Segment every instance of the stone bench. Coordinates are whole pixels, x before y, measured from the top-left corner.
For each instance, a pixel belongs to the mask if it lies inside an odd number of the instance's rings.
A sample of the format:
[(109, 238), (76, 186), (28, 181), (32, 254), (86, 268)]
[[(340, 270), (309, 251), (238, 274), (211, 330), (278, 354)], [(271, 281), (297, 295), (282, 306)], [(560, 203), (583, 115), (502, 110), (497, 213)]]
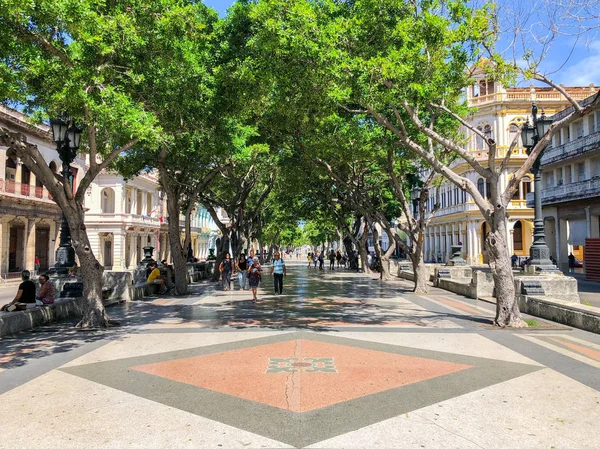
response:
[(80, 317), (83, 313), (83, 298), (64, 298), (56, 300), (54, 304), (20, 311), (10, 312), (0, 312), (0, 337), (47, 324), (51, 322), (63, 319)]

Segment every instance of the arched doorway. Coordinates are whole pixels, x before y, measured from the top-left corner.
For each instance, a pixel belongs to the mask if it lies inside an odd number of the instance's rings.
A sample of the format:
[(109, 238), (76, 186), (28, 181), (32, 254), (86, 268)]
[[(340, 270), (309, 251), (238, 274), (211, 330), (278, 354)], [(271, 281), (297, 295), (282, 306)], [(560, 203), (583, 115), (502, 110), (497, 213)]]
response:
[(24, 263), (25, 249), (24, 245), (25, 239), (25, 225), (20, 221), (14, 221), (10, 223), (9, 246), (9, 272), (17, 272), (25, 269)]
[(101, 207), (102, 213), (109, 214), (114, 213), (115, 209), (115, 194), (113, 188), (104, 188), (101, 193)]
[(520, 220), (515, 223), (513, 230), (513, 248), (515, 252), (519, 251), (523, 251), (524, 247), (524, 243), (523, 236), (524, 238), (523, 230), (524, 226), (521, 220)]
[(49, 225), (36, 224), (35, 239), (35, 254), (39, 260), (39, 271), (43, 272), (49, 269), (49, 257), (50, 235), (50, 229)]

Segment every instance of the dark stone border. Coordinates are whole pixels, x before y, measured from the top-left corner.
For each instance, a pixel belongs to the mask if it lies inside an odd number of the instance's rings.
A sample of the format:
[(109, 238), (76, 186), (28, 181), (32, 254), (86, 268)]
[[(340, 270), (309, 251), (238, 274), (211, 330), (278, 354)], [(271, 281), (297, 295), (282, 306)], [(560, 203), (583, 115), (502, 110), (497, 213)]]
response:
[[(282, 335), (272, 336), (183, 350), (97, 363), (60, 369), (67, 373), (141, 397), (298, 447), (303, 447), (424, 407), (537, 371), (544, 367), (405, 347), (357, 340), (311, 332), (294, 332)], [(304, 339), (435, 360), (472, 365), (470, 369), (343, 402), (304, 413), (293, 412), (144, 373), (130, 369), (134, 366), (199, 356), (287, 341)]]

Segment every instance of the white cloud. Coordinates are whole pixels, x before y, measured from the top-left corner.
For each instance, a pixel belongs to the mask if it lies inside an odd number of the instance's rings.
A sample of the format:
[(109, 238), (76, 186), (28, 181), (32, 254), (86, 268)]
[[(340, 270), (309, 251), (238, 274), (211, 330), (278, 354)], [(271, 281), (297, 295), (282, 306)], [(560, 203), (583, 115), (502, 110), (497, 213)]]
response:
[(558, 72), (553, 76), (554, 80), (567, 86), (587, 86), (592, 83), (597, 86), (600, 85), (600, 41), (594, 41), (584, 50), (580, 50), (575, 53), (570, 60), (567, 66)]

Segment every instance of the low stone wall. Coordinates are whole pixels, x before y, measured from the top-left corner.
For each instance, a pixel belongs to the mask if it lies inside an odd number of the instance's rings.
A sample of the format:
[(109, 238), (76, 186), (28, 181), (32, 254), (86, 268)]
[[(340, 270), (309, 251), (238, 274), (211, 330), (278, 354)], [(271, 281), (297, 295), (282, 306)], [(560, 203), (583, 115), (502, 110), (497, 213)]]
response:
[(553, 298), (540, 297), (536, 297), (524, 295), (519, 295), (518, 300), (520, 310), (524, 313), (588, 331), (598, 333), (600, 333), (600, 308), (587, 306), (580, 304)]
[(59, 320), (70, 318), (74, 318), (82, 316), (83, 310), (83, 298), (64, 298), (56, 301), (53, 305), (25, 310), (21, 311), (0, 313), (0, 337), (47, 324)]
[(130, 272), (115, 272), (109, 271), (103, 273), (103, 285), (104, 301), (109, 304), (118, 302), (129, 301), (133, 300), (133, 274)]
[[(547, 275), (515, 276), (515, 291), (517, 295), (523, 295), (541, 297), (549, 297), (573, 303), (580, 303), (577, 280), (575, 278), (559, 274), (557, 275)], [(527, 291), (532, 288), (534, 291)]]
[(473, 297), (473, 294), (470, 282), (462, 282), (452, 279), (441, 278), (437, 280), (437, 287), (455, 293), (465, 296), (469, 297)]

